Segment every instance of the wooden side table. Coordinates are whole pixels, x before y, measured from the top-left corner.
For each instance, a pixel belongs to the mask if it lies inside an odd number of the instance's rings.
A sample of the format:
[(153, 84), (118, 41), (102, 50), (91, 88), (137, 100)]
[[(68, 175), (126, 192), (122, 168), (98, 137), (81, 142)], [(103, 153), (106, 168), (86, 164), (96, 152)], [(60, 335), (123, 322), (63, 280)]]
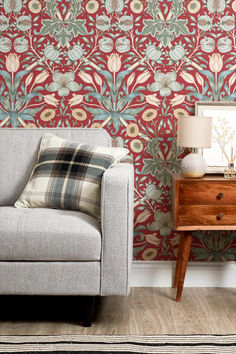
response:
[(173, 287), (177, 289), (176, 301), (180, 303), (183, 288), (186, 270), (189, 258), (192, 238), (192, 231), (201, 230), (236, 230), (236, 179), (226, 179), (221, 175), (207, 175), (198, 179), (186, 178), (181, 175), (172, 175), (172, 219), (175, 230), (180, 232), (180, 240)]

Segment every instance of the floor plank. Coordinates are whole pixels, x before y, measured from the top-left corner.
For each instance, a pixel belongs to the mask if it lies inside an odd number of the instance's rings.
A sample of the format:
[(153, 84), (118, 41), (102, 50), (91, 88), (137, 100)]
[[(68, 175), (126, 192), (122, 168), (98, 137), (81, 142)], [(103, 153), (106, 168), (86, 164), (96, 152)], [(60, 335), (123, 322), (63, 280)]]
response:
[(77, 323), (77, 317), (83, 305), (79, 297), (63, 297), (59, 298), (49, 297), (0, 297), (1, 304), (0, 321), (0, 334), (5, 335), (48, 335), (71, 334), (141, 334), (145, 335), (166, 334), (236, 334), (236, 289), (230, 288), (185, 288), (180, 304), (175, 301), (176, 289), (164, 288), (133, 288), (128, 297), (110, 297), (98, 298), (96, 305), (95, 321), (91, 328), (84, 328)]

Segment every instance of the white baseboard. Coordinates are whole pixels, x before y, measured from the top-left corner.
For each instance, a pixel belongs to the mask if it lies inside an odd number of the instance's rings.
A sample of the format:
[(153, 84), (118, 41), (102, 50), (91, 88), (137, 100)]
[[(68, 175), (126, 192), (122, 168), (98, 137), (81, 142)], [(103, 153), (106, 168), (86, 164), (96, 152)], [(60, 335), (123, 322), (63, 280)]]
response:
[[(236, 261), (222, 262), (202, 262), (189, 262), (186, 273), (184, 287), (236, 287)], [(171, 261), (133, 261), (131, 268), (131, 287), (172, 287), (175, 269), (175, 262)]]

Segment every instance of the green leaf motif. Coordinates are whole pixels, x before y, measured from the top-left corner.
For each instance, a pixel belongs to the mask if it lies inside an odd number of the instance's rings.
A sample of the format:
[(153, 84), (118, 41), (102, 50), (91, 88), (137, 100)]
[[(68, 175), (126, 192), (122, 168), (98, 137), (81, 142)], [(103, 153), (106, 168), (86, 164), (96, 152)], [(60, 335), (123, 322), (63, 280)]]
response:
[(7, 111), (7, 113), (1, 110), (0, 111), (0, 120), (4, 120), (8, 115), (9, 114)]
[(179, 36), (182, 34), (188, 35), (190, 34), (187, 27), (187, 20), (171, 20), (170, 23), (170, 31), (175, 33), (177, 38)]
[(209, 259), (211, 255), (209, 251), (207, 249), (203, 248), (196, 248), (192, 247), (192, 252), (194, 255), (196, 260), (207, 260)]
[(48, 0), (46, 3), (46, 12), (47, 12), (49, 16), (54, 17), (56, 13), (57, 9), (57, 1), (55, 0)]
[(9, 89), (11, 86), (11, 78), (10, 74), (6, 71), (4, 70), (0, 70), (0, 76), (3, 76), (5, 79), (5, 83)]
[(146, 35), (151, 34), (154, 38), (156, 34), (156, 33), (162, 30), (162, 26), (161, 22), (156, 22), (152, 20), (144, 20), (144, 22), (145, 26), (144, 26), (142, 31), (142, 35)]
[(171, 41), (172, 41), (177, 37), (181, 35), (189, 35), (190, 33), (187, 27), (188, 20), (182, 19), (177, 19), (183, 12), (183, 7), (182, 0), (174, 0), (172, 5), (171, 12), (174, 16), (170, 19), (164, 22), (158, 15), (160, 11), (159, 5), (157, 0), (153, 0), (149, 2), (148, 11), (153, 18), (153, 20), (144, 20), (144, 25), (143, 29), (141, 33), (142, 35), (146, 35), (150, 34), (158, 40), (165, 47), (169, 46)]
[(69, 32), (64, 28), (60, 30), (60, 31), (55, 34), (55, 39), (60, 43), (62, 47), (66, 47), (66, 45), (67, 45), (69, 41), (71, 41), (73, 37), (71, 33)]
[(174, 0), (172, 6), (172, 11), (175, 17), (178, 17), (183, 11), (183, 1), (181, 0)]
[(108, 113), (103, 110), (104, 109), (96, 108), (86, 107), (86, 105), (83, 105), (84, 109), (85, 107), (87, 111), (94, 115), (98, 115), (106, 113), (104, 114)]
[(57, 22), (52, 21), (54, 20), (42, 20), (42, 24), (43, 24), (41, 31), (40, 30), (40, 35), (44, 35), (48, 34), (52, 37), (55, 33), (55, 32), (59, 31), (60, 27), (60, 25), (59, 21)]
[(85, 20), (76, 20), (74, 21), (69, 21), (67, 22), (68, 28), (67, 26), (68, 31), (73, 33), (74, 36), (78, 36), (79, 34), (83, 35), (87, 35), (88, 34), (86, 29), (84, 25), (85, 24)]
[(70, 3), (70, 9), (72, 13), (75, 17), (81, 12), (81, 0), (71, 0)]
[(148, 174), (150, 173), (154, 178), (156, 175), (158, 165), (158, 161), (153, 159), (144, 159), (144, 165), (141, 173), (144, 174)]
[(56, 13), (59, 12), (56, 1), (49, 1), (47, 3), (47, 12), (51, 18), (51, 19), (42, 20), (42, 27), (40, 33), (43, 36), (48, 34), (56, 39), (60, 43), (63, 48), (75, 37), (79, 35), (85, 35), (92, 34), (94, 31), (88, 32), (85, 26), (86, 21), (77, 19), (75, 18), (79, 15), (81, 6), (80, 1), (71, 0), (71, 4), (70, 9), (71, 16), (70, 20), (57, 19)]
[(157, 15), (157, 14), (160, 10), (159, 4), (159, 0), (149, 0), (148, 5), (148, 11), (150, 14), (151, 15), (155, 18)]
[(146, 106), (147, 105), (143, 105), (143, 107), (139, 108), (127, 109), (122, 113), (133, 115), (135, 115), (142, 111)]
[(0, 99), (0, 101), (6, 111), (9, 112), (10, 110), (10, 103), (8, 99), (9, 98), (7, 98), (3, 96), (1, 96)]
[(157, 40), (159, 40), (164, 47), (165, 47), (169, 46), (174, 39), (174, 34), (167, 29), (169, 28), (164, 28), (161, 32), (157, 34)]

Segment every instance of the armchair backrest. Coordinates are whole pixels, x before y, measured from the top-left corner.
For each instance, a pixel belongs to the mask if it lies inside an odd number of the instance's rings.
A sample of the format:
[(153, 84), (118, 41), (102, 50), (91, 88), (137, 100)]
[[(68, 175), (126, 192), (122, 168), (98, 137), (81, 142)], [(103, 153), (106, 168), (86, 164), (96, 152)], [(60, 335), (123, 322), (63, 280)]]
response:
[(93, 145), (107, 147), (111, 147), (111, 138), (107, 132), (103, 129), (83, 128), (11, 128), (1, 128), (0, 131), (0, 206), (9, 206), (14, 204), (22, 192), (29, 178), (36, 161), (41, 138), (44, 134), (49, 133), (71, 140)]

